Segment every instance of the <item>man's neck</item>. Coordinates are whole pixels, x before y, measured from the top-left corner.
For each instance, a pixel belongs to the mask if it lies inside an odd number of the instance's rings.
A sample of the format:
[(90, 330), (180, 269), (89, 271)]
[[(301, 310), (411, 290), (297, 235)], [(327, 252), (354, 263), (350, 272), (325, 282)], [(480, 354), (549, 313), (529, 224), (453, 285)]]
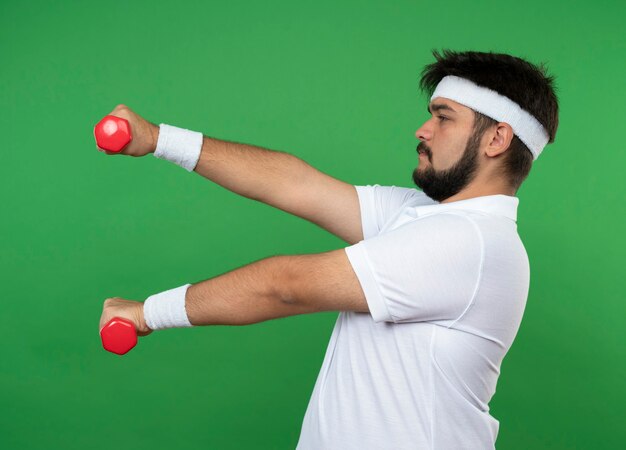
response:
[(440, 202), (441, 203), (448, 203), (483, 196), (502, 194), (500, 195), (515, 196), (515, 190), (505, 183), (492, 181), (488, 182), (484, 180), (475, 179), (475, 180), (458, 193)]

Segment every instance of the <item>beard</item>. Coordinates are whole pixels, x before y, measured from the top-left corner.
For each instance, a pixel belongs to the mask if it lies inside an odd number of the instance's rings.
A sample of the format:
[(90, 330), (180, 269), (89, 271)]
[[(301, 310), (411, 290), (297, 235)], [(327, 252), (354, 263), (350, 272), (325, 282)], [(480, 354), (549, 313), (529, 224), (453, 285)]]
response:
[(444, 170), (435, 170), (432, 166), (432, 151), (421, 141), (417, 147), (417, 152), (424, 151), (430, 163), (428, 167), (422, 169), (418, 166), (413, 172), (412, 178), (417, 187), (421, 189), (426, 195), (436, 201), (440, 202), (458, 193), (470, 183), (476, 176), (478, 165), (478, 150), (480, 146), (481, 137), (476, 133), (468, 139), (466, 147), (459, 161), (453, 166)]

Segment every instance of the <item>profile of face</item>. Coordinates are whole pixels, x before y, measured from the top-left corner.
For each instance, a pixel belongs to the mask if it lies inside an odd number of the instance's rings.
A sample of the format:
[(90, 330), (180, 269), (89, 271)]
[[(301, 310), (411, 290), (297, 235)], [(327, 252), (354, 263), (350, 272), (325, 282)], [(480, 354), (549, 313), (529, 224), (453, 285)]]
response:
[(419, 158), (419, 165), (413, 172), (412, 177), (415, 184), (428, 196), (434, 200), (440, 202), (455, 195), (468, 185), (477, 175), (479, 163), (479, 150), (482, 137), (473, 135), (474, 114), (471, 109), (451, 100), (437, 97), (430, 104), (428, 108), (429, 114), (434, 114), (416, 132), (416, 136), (420, 141), (417, 147)]

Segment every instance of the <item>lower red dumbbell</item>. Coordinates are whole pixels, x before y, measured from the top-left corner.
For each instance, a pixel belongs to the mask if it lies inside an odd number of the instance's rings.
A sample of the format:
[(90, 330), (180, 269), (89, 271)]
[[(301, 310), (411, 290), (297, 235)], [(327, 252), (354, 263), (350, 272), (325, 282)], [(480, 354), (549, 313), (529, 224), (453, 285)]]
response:
[(132, 138), (129, 122), (125, 119), (116, 116), (108, 115), (94, 126), (94, 134), (96, 141), (98, 147), (110, 152), (119, 153), (131, 142)]
[(101, 330), (100, 333), (101, 338), (104, 349), (115, 354), (122, 355), (131, 350), (137, 343), (137, 335), (135, 327), (133, 323), (125, 319), (118, 317), (114, 317), (113, 319), (109, 320)]

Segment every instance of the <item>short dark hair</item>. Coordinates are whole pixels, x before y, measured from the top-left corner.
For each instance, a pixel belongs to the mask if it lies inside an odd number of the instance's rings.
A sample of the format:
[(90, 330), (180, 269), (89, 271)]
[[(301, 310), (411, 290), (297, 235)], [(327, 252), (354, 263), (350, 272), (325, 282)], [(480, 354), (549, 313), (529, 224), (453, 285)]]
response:
[[(476, 84), (493, 90), (517, 103), (521, 108), (531, 114), (543, 125), (549, 136), (548, 144), (554, 142), (558, 124), (558, 100), (554, 83), (555, 77), (547, 74), (547, 68), (543, 62), (538, 66), (518, 57), (500, 53), (468, 51), (460, 52), (444, 49), (442, 54), (436, 50), (432, 50), (435, 62), (424, 67), (419, 84), (421, 91), (427, 93), (429, 100), (436, 87), (445, 76), (452, 75), (468, 79)], [(504, 156), (502, 170), (504, 175), (516, 192), (528, 175), (532, 165), (533, 157), (529, 149), (515, 134)], [(481, 137), (488, 128), (494, 126), (499, 122), (474, 110), (474, 133)]]

